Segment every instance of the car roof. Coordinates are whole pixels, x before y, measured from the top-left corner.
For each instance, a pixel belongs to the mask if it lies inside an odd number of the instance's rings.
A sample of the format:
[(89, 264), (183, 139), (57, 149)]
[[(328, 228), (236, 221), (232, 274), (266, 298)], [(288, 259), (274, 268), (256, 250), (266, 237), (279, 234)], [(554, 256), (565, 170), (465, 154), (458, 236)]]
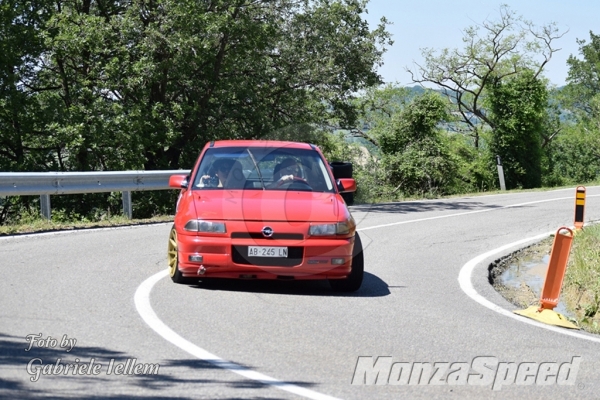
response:
[(283, 141), (267, 140), (221, 140), (217, 141), (213, 141), (211, 147), (275, 147), (295, 148), (300, 149), (308, 149), (315, 148), (311, 144), (300, 142)]

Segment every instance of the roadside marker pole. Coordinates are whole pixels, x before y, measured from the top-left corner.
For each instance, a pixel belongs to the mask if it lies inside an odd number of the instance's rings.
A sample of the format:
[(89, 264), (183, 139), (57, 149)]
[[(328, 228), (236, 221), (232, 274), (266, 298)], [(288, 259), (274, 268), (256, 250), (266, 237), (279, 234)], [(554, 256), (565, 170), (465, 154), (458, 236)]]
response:
[(537, 320), (544, 323), (574, 329), (580, 329), (566, 318), (553, 310), (558, 303), (561, 289), (574, 236), (574, 233), (570, 228), (562, 227), (557, 230), (554, 240), (551, 252), (550, 259), (541, 295), (539, 306), (532, 306), (524, 310), (516, 310), (514, 313)]
[(574, 226), (577, 231), (583, 229), (584, 221), (584, 213), (586, 192), (586, 188), (583, 186), (578, 186), (576, 190), (575, 209)]
[(504, 175), (502, 162), (500, 156), (496, 154), (498, 174), (500, 185), (501, 190), (504, 191), (506, 190), (505, 179)]
[[(572, 230), (566, 227), (558, 228), (554, 239), (547, 271), (541, 296), (539, 311), (546, 309), (552, 310), (558, 303), (561, 289), (573, 240), (574, 235)], [(569, 235), (560, 232), (568, 231)]]

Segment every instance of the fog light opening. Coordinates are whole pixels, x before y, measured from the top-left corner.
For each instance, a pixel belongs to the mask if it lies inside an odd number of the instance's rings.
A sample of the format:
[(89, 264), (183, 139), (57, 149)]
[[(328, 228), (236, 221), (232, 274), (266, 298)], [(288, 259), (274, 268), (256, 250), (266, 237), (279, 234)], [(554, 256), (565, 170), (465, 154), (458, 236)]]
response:
[(277, 278), (279, 280), (295, 280), (295, 277), (293, 276), (282, 275), (278, 275)]
[(343, 258), (332, 258), (331, 261), (332, 264), (335, 265), (343, 265), (345, 263), (345, 259)]

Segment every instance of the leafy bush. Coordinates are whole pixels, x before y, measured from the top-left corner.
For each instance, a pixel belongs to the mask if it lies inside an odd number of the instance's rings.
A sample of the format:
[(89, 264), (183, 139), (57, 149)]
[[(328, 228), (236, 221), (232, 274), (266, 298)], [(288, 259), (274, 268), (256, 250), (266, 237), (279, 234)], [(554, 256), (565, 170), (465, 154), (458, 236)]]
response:
[(427, 92), (416, 97), (404, 108), (390, 118), (389, 122), (375, 128), (375, 133), (378, 137), (382, 154), (381, 159), (381, 167), (385, 170), (384, 175), (385, 183), (393, 187), (392, 193), (398, 192), (405, 196), (425, 196), (429, 197), (447, 194), (452, 191), (453, 183), (457, 169), (456, 159), (450, 155), (450, 146), (439, 126), (441, 122), (448, 120), (447, 103), (438, 95), (432, 92)]
[(480, 144), (479, 148), (475, 148), (472, 143), (473, 139), (459, 134), (450, 134), (448, 138), (450, 145), (450, 155), (456, 159), (457, 167), (456, 174), (450, 193), (457, 194), (475, 192), (484, 192), (499, 189), (498, 177), (496, 171), (496, 162), (485, 145), (488, 133), (483, 131), (480, 135)]
[(544, 179), (544, 184), (548, 186), (555, 186), (569, 184), (582, 184), (600, 178), (600, 132), (588, 129), (581, 125), (566, 126), (564, 132), (555, 139), (549, 146), (546, 152), (547, 163), (546, 172)]

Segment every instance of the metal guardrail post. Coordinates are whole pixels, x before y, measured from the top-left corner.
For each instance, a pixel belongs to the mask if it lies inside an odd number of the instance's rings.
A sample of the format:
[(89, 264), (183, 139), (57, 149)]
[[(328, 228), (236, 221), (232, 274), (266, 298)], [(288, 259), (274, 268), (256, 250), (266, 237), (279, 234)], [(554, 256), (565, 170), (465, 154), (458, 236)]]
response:
[(41, 213), (44, 218), (48, 220), (52, 219), (51, 218), (51, 207), (50, 196), (47, 194), (43, 194), (41, 195), (40, 196), (40, 203)]
[(129, 191), (123, 191), (122, 193), (123, 211), (124, 215), (125, 215), (130, 219), (132, 219), (132, 209), (131, 192)]

